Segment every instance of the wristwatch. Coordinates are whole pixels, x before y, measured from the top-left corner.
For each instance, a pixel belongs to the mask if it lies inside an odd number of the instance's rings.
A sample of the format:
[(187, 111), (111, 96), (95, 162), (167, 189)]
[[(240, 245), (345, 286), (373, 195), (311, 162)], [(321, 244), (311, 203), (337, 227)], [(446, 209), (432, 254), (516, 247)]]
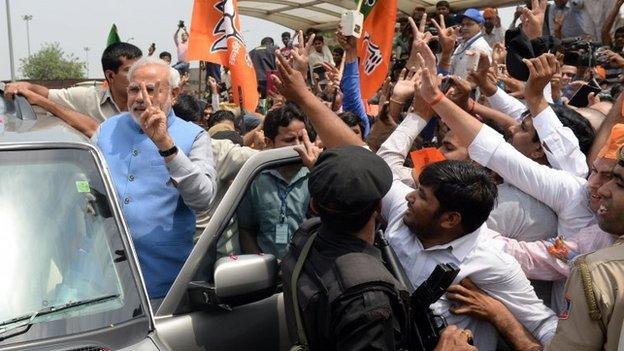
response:
[(158, 151), (161, 157), (167, 157), (175, 154), (178, 150), (177, 146), (175, 145), (170, 148), (170, 149), (162, 151), (163, 150), (160, 150)]

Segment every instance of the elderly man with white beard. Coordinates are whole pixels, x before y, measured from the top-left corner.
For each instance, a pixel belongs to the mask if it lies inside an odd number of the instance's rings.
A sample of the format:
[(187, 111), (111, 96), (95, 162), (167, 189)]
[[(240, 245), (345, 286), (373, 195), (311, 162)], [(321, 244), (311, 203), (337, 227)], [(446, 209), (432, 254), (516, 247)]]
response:
[(195, 212), (206, 211), (216, 191), (216, 175), (209, 136), (202, 128), (176, 117), (172, 109), (172, 101), (177, 95), (179, 90), (168, 66), (164, 61), (146, 56), (133, 64), (128, 73), (128, 112), (113, 116), (100, 125), (92, 140), (97, 144), (107, 161), (138, 256), (150, 299), (154, 308), (158, 306), (170, 288), (192, 248), (195, 229)]

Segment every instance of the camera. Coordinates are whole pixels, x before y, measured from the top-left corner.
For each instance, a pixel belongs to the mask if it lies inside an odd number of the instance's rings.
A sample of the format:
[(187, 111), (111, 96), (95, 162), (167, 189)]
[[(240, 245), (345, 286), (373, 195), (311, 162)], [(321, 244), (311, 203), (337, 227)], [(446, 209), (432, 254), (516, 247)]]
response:
[(564, 52), (564, 56), (563, 61), (565, 65), (568, 65), (580, 67), (594, 67), (598, 65), (606, 65), (609, 61), (607, 57), (602, 52), (602, 44), (587, 41), (580, 38), (568, 38), (561, 41)]

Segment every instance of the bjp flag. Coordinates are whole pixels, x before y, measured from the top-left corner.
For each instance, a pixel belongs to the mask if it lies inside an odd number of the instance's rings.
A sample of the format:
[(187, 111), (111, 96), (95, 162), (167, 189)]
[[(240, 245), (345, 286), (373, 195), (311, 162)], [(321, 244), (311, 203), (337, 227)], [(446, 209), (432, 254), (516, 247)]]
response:
[(364, 17), (362, 34), (357, 43), (360, 62), (359, 70), (362, 98), (367, 100), (374, 96), (383, 83), (387, 75), (391, 62), (392, 42), (393, 42), (397, 10), (397, 0), (361, 0), (362, 4), (360, 10)]
[(244, 42), (240, 25), (240, 18), (236, 0), (195, 0), (191, 22), (188, 50), (187, 56), (189, 60), (203, 60), (219, 64), (230, 69), (232, 85), (232, 90), (235, 102), (242, 102), (242, 107), (248, 111), (255, 111), (258, 103), (259, 95), (257, 91), (257, 85), (255, 71)]

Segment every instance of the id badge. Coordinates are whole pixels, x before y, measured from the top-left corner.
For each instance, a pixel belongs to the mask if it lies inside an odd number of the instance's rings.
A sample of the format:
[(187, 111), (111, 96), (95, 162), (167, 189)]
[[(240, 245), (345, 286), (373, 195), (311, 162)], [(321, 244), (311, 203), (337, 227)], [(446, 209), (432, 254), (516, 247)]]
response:
[(279, 223), (276, 225), (275, 242), (277, 244), (287, 244), (288, 242), (288, 227), (287, 223)]

